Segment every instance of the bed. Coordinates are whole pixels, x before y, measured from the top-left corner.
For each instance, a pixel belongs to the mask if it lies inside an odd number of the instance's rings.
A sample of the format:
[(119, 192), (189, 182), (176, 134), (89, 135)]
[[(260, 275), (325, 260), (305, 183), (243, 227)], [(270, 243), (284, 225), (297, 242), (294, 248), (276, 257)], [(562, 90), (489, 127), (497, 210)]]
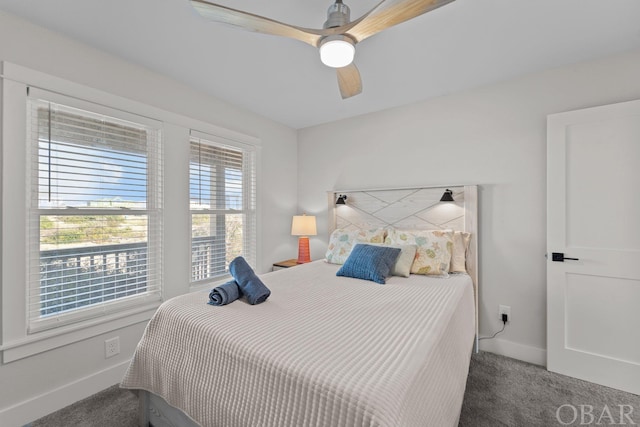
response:
[[(456, 426), (459, 418), (474, 338), (477, 334), (477, 255), (469, 249), (469, 273), (451, 274), (446, 278), (411, 274), (408, 278), (391, 276), (385, 285), (336, 275), (340, 266), (322, 260), (259, 276), (273, 293), (266, 302), (255, 306), (239, 301), (220, 307), (207, 306), (208, 292), (197, 292), (173, 298), (162, 305), (149, 323), (121, 386), (140, 390), (140, 424), (159, 427), (197, 425), (226, 427), (243, 426), (378, 426), (383, 427)], [(461, 187), (456, 201), (464, 207), (459, 229), (475, 223), (475, 212), (470, 211), (475, 187)], [(332, 224), (341, 224), (337, 213)], [(369, 216), (362, 226), (371, 227)], [(356, 223), (350, 213), (349, 226)], [(440, 225), (452, 226), (451, 219)], [(455, 222), (461, 219), (453, 213)]]

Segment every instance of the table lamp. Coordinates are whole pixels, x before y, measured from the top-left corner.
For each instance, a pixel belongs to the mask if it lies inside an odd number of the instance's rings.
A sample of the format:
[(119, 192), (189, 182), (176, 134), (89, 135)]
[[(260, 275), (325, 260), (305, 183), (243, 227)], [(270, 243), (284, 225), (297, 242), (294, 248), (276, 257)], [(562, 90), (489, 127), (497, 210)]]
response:
[(311, 262), (308, 236), (317, 234), (316, 224), (316, 220), (315, 216), (308, 216), (304, 214), (293, 216), (293, 222), (292, 220), (291, 234), (295, 236), (299, 236), (298, 258), (296, 262), (299, 264)]

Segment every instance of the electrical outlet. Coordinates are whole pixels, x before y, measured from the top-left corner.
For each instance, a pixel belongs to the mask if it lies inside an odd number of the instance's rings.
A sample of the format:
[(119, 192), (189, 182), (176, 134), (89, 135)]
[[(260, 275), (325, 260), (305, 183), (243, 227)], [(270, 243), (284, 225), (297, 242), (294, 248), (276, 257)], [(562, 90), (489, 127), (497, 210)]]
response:
[(512, 320), (511, 315), (511, 307), (509, 306), (503, 305), (499, 305), (499, 319), (502, 320), (502, 315), (505, 314), (506, 314), (508, 318), (508, 322), (510, 322)]
[(119, 338), (117, 335), (116, 337), (105, 340), (105, 358), (109, 358), (114, 356), (120, 353), (120, 347)]

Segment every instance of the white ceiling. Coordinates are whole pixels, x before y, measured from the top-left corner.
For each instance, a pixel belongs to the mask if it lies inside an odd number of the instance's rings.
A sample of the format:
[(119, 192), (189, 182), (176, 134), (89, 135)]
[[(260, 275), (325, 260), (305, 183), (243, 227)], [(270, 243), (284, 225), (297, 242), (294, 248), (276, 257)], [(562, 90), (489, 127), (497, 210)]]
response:
[[(193, 11), (188, 0), (0, 0), (0, 9), (171, 77), (194, 88), (292, 127), (301, 128), (414, 102), (506, 79), (527, 73), (629, 50), (640, 48), (640, 0), (460, 0), (380, 33), (358, 44), (355, 58), (363, 79), (363, 94), (342, 101), (337, 86), (335, 71), (322, 65), (315, 48), (298, 41), (245, 31), (220, 24), (207, 22)], [(321, 28), (332, 0), (219, 0), (222, 4), (299, 26)], [(355, 19), (374, 6), (378, 0), (346, 0)]]

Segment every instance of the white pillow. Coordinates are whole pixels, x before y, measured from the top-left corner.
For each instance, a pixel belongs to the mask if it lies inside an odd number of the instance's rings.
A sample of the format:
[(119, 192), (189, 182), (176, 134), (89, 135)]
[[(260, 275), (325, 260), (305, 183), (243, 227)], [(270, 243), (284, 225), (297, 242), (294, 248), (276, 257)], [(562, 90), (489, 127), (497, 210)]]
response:
[(467, 232), (455, 231), (453, 237), (453, 251), (450, 266), (450, 272), (462, 273), (466, 273), (466, 253), (470, 242), (471, 234)]
[[(416, 254), (417, 249), (416, 245), (383, 244), (382, 244), (368, 243), (369, 245), (397, 248), (402, 249), (391, 272), (391, 276), (409, 277), (411, 268)], [(365, 243), (363, 242), (357, 241), (356, 243)]]

